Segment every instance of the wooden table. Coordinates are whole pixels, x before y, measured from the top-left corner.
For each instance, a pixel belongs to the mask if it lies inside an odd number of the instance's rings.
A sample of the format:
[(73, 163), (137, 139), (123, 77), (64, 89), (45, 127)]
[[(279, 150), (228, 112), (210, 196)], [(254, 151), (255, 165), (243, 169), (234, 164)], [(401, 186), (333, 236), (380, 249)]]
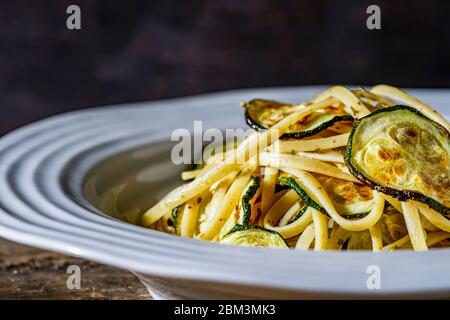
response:
[[(76, 258), (16, 244), (0, 238), (0, 300), (5, 299), (151, 299), (145, 288), (134, 275), (126, 271)], [(68, 290), (66, 283), (70, 274), (65, 273), (69, 265), (78, 265), (81, 270), (81, 289)]]

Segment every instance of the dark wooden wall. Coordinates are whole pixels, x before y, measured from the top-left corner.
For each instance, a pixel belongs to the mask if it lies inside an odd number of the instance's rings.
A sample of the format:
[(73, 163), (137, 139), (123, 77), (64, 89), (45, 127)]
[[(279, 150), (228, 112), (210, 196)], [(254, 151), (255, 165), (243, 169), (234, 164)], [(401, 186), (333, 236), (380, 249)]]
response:
[[(164, 1), (60, 0), (46, 1), (2, 0), (0, 4), (0, 134), (26, 123), (48, 115), (82, 107), (132, 101), (139, 101), (244, 87), (322, 84), (337, 83), (373, 84), (383, 82), (401, 86), (424, 87), (450, 87), (450, 1), (350, 1), (336, 0), (332, 1), (234, 0)], [(66, 29), (66, 7), (70, 4), (80, 5), (82, 12), (82, 31), (70, 31)], [(366, 28), (366, 7), (374, 2), (382, 9), (382, 30), (371, 31)]]

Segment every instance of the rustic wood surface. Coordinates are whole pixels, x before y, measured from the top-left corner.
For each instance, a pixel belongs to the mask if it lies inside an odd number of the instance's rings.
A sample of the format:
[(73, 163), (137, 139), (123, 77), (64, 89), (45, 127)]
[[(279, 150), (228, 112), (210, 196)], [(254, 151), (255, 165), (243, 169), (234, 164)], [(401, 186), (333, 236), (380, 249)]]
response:
[[(117, 269), (107, 266), (76, 258), (16, 244), (0, 238), (0, 300), (21, 299), (118, 299), (151, 299), (145, 288), (134, 275), (127, 271)], [(81, 289), (68, 290), (66, 283), (69, 274), (65, 273), (69, 265), (78, 265), (81, 269)]]

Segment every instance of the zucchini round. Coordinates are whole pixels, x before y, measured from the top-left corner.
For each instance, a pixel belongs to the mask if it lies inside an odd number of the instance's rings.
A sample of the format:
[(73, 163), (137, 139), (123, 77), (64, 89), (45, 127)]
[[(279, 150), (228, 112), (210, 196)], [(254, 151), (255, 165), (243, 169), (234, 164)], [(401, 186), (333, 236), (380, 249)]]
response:
[(329, 196), (336, 210), (342, 215), (365, 215), (369, 213), (373, 206), (373, 193), (370, 187), (366, 185), (318, 174), (314, 174), (315, 178), (320, 182)]
[[(252, 128), (257, 131), (263, 131), (271, 127), (290, 114), (303, 108), (307, 108), (307, 106), (297, 106), (290, 104), (269, 100), (255, 99), (243, 104), (246, 109), (245, 115), (246, 123)], [(325, 112), (314, 112), (306, 117), (301, 121), (293, 126), (287, 133), (283, 134), (282, 138), (293, 138), (298, 139), (310, 136), (318, 133), (332, 126), (336, 123), (342, 121), (352, 121), (355, 119), (350, 115), (345, 113), (343, 108), (338, 108), (330, 107), (325, 109)]]
[(450, 145), (449, 132), (440, 125), (426, 117), (415, 109), (405, 106), (398, 105), (376, 111), (367, 116), (356, 121), (349, 138), (346, 149), (345, 162), (353, 176), (373, 189), (397, 198), (401, 201), (412, 199), (426, 204), (435, 210), (445, 215), (450, 215)]
[(287, 244), (280, 234), (274, 231), (266, 229), (262, 227), (250, 225), (244, 225), (238, 224), (226, 235), (223, 238), (220, 243), (226, 244), (246, 246), (270, 247), (275, 248), (288, 248)]

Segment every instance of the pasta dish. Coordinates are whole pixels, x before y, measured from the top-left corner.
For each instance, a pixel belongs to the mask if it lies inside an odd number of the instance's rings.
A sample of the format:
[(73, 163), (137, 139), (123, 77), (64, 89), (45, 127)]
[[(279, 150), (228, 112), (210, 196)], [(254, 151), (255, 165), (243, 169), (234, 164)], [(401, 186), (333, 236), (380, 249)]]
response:
[(306, 250), (360, 250), (389, 251), (399, 249), (412, 249), (421, 251), (439, 247), (450, 247), (450, 141), (449, 136), (450, 126), (446, 119), (429, 106), (399, 89), (386, 85), (378, 85), (370, 89), (363, 88), (352, 90), (342, 86), (331, 87), (309, 101), (296, 104), (260, 99), (242, 102), (246, 122), (254, 131), (241, 141), (231, 141), (215, 152), (202, 164), (182, 173), (182, 178), (186, 183), (175, 189), (144, 213), (140, 222), (142, 226), (177, 235), (228, 244)]

